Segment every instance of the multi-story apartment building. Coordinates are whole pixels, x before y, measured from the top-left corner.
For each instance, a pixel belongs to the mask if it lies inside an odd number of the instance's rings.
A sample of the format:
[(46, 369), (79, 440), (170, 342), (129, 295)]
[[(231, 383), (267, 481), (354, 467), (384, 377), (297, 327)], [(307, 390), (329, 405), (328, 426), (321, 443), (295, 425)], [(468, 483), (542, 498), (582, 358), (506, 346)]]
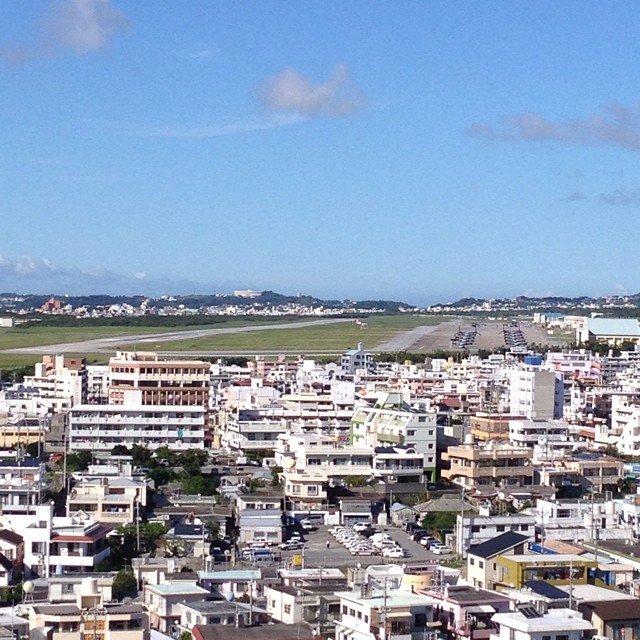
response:
[(424, 455), (423, 468), (425, 474), (431, 479), (435, 479), (437, 429), (435, 412), (418, 410), (405, 403), (401, 393), (382, 392), (370, 400), (364, 397), (364, 403), (357, 406), (352, 420), (351, 442), (357, 446), (368, 445), (373, 447), (403, 445)]
[(19, 458), (17, 456), (0, 458), (0, 511), (3, 515), (12, 514), (24, 514), (35, 513), (35, 507), (41, 503), (47, 487), (45, 465), (34, 458)]
[(97, 451), (110, 451), (115, 445), (120, 444), (130, 447), (136, 443), (152, 449), (166, 446), (173, 450), (179, 451), (205, 447), (206, 409), (199, 405), (184, 406), (174, 406), (130, 405), (78, 405), (73, 407), (69, 414), (69, 446), (71, 450), (87, 449)]
[(443, 454), (442, 459), (450, 462), (450, 469), (442, 469), (441, 476), (452, 482), (466, 488), (471, 488), (481, 486), (529, 485), (533, 483), (534, 470), (531, 464), (533, 453), (530, 449), (491, 442), (482, 447), (471, 443), (448, 447), (447, 452)]
[(563, 418), (564, 391), (563, 374), (559, 372), (517, 369), (511, 372), (510, 393), (510, 413), (514, 416), (523, 416), (529, 419), (559, 419)]
[(210, 366), (207, 362), (179, 360), (159, 360), (157, 355), (152, 353), (120, 352), (109, 361), (109, 403), (119, 405), (192, 406), (208, 407), (209, 401)]
[(365, 350), (362, 342), (359, 342), (356, 349), (349, 349), (342, 355), (341, 362), (341, 368), (344, 373), (348, 375), (354, 375), (358, 370), (369, 371), (373, 369), (374, 363), (373, 356)]
[(365, 445), (347, 445), (337, 442), (335, 438), (308, 433), (288, 433), (279, 435), (275, 453), (276, 464), (286, 470), (306, 471), (323, 470), (331, 482), (354, 476), (371, 476), (373, 471), (373, 448)]
[(46, 354), (40, 362), (35, 364), (35, 371), (33, 376), (25, 376), (24, 386), (37, 389), (38, 396), (43, 403), (47, 403), (52, 410), (60, 412), (68, 410), (71, 406), (84, 402), (86, 398), (87, 382), (85, 363), (84, 358), (71, 357), (60, 355), (51, 356)]

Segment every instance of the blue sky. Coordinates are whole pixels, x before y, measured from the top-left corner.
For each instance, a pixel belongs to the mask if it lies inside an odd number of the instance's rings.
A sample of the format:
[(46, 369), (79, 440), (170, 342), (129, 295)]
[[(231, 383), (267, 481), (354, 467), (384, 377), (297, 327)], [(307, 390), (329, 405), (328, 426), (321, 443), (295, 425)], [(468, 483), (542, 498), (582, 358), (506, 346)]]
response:
[(640, 4), (626, 2), (564, 1), (496, 2), (258, 1), (253, 2), (80, 0), (44, 1), (0, 2), (0, 67), (3, 152), (0, 158), (0, 291), (72, 293), (206, 293), (248, 288), (340, 298), (389, 298), (424, 304), (470, 296), (559, 295), (601, 295), (639, 291), (640, 179)]

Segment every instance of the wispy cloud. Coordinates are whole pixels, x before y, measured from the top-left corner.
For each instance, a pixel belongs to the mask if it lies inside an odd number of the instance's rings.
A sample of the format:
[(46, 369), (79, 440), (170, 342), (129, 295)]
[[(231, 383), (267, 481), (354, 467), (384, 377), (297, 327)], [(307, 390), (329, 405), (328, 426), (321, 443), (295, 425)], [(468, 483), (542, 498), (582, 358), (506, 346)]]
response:
[(636, 207), (640, 206), (640, 191), (622, 188), (619, 188), (612, 191), (600, 194), (600, 202), (608, 205), (628, 207)]
[(14, 259), (0, 255), (0, 290), (24, 293), (68, 293), (80, 295), (94, 293), (134, 295), (160, 295), (172, 293), (189, 292), (206, 289), (202, 284), (188, 281), (153, 280), (148, 278), (144, 271), (138, 271), (129, 275), (116, 273), (101, 266), (95, 266), (84, 268), (58, 266), (48, 259), (29, 256), (24, 256)]
[(203, 49), (185, 50), (178, 52), (177, 56), (183, 59), (196, 61), (210, 59), (217, 55), (218, 51), (214, 48), (201, 48)]
[(508, 142), (515, 141), (553, 141), (568, 144), (591, 146), (608, 145), (633, 150), (640, 150), (640, 102), (628, 106), (617, 103), (612, 103), (603, 107), (593, 116), (568, 120), (553, 121), (538, 113), (529, 113), (503, 117), (496, 124), (474, 123), (467, 130), (468, 134), (494, 141)]
[(129, 28), (129, 20), (122, 11), (111, 4), (110, 0), (53, 0), (41, 23), (37, 42), (29, 44), (15, 44), (4, 47), (0, 52), (0, 59), (13, 64), (21, 64), (51, 56), (67, 51), (80, 55), (96, 52), (103, 48), (115, 34)]
[(257, 118), (236, 121), (223, 124), (163, 126), (145, 125), (126, 125), (115, 123), (106, 123), (109, 127), (118, 131), (123, 134), (141, 137), (180, 138), (187, 139), (212, 138), (275, 129), (296, 124), (305, 119), (297, 114), (279, 114), (268, 118)]
[(591, 200), (589, 196), (583, 192), (575, 191), (560, 198), (559, 200), (562, 202), (575, 202), (586, 201)]
[(279, 73), (267, 79), (259, 90), (258, 94), (264, 106), (270, 109), (294, 112), (307, 117), (327, 116), (334, 117), (347, 117), (352, 116), (364, 107), (366, 100), (364, 93), (354, 85), (349, 76), (347, 65), (336, 65), (330, 78), (322, 83), (315, 82), (291, 68), (285, 69)]

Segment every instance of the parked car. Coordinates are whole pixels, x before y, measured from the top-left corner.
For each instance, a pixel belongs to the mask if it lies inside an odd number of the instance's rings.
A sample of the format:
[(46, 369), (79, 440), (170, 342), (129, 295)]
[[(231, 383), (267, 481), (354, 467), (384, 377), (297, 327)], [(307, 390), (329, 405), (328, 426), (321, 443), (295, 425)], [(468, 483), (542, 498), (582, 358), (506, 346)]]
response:
[(447, 545), (441, 544), (437, 544), (439, 545), (434, 545), (431, 549), (431, 551), (435, 554), (441, 555), (450, 554), (452, 553), (452, 548)]
[(294, 540), (290, 540), (280, 544), (279, 547), (280, 549), (289, 551), (292, 550), (297, 550), (304, 549), (305, 545), (300, 541)]
[(370, 522), (366, 522), (362, 521), (364, 522), (357, 522), (352, 526), (353, 530), (359, 533), (364, 531), (368, 529), (370, 526)]

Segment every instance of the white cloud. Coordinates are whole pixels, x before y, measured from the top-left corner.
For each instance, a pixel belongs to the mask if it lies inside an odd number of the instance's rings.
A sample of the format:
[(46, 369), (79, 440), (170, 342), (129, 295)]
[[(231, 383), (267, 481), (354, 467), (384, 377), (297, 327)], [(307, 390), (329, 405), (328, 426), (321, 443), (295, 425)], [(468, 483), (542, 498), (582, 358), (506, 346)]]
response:
[(95, 52), (103, 48), (116, 33), (129, 28), (129, 21), (123, 12), (111, 4), (110, 0), (52, 0), (48, 12), (41, 21), (38, 42), (23, 44), (12, 43), (0, 49), (0, 60), (12, 64), (24, 64), (52, 56), (64, 51), (69, 51), (82, 55)]
[(336, 65), (330, 78), (324, 83), (314, 82), (291, 68), (287, 68), (266, 80), (260, 90), (259, 95), (264, 105), (271, 109), (277, 110), (292, 111), (308, 117), (318, 116), (347, 117), (354, 115), (363, 107), (366, 101), (364, 94), (350, 80), (347, 65)]
[(107, 0), (56, 0), (52, 3), (50, 12), (44, 23), (45, 32), (49, 37), (53, 46), (72, 51), (78, 54), (86, 54), (102, 49), (116, 32), (128, 28), (129, 22), (125, 15)]
[(0, 255), (0, 291), (27, 293), (69, 292), (78, 295), (101, 293), (113, 295), (159, 295), (182, 292), (192, 292), (198, 289), (210, 290), (216, 287), (204, 287), (200, 284), (190, 281), (149, 280), (145, 272), (141, 271), (130, 276), (125, 276), (109, 270), (102, 266), (94, 266), (86, 268), (59, 266), (48, 259), (29, 256), (23, 256), (17, 259), (11, 259)]
[(632, 150), (640, 150), (640, 102), (628, 106), (617, 103), (612, 103), (601, 108), (595, 115), (569, 120), (554, 121), (536, 113), (529, 113), (503, 117), (495, 125), (483, 123), (474, 123), (468, 130), (469, 134), (493, 141), (553, 141), (562, 143), (588, 146), (609, 145)]

